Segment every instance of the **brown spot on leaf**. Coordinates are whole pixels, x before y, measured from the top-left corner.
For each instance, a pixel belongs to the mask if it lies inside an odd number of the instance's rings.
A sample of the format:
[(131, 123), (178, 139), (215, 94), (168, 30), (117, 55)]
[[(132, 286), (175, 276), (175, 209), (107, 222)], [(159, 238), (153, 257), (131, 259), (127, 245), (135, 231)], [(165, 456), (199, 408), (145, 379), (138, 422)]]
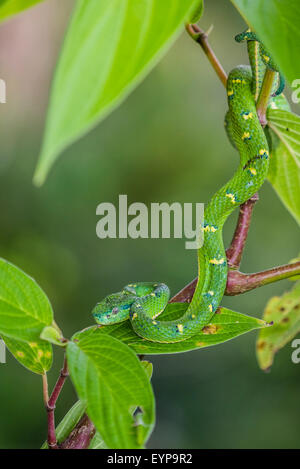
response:
[(205, 342), (200, 342), (200, 341), (195, 344), (197, 347), (202, 347), (206, 345)]
[(266, 344), (266, 342), (264, 341), (258, 341), (257, 345), (257, 349), (259, 350), (263, 350), (265, 348)]
[(285, 323), (289, 322), (290, 319), (287, 317), (284, 318), (280, 321), (283, 323)]
[(216, 325), (210, 324), (212, 325), (210, 325), (203, 327), (202, 331), (204, 335), (215, 334), (217, 332), (218, 328)]

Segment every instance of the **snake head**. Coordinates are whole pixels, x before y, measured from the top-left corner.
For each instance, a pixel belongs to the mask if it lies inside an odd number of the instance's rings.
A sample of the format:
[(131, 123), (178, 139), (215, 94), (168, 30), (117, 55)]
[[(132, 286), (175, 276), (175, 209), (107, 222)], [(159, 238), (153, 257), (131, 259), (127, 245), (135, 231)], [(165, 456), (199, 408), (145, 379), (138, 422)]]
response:
[(110, 325), (122, 322), (128, 319), (131, 306), (133, 302), (136, 298), (136, 296), (128, 293), (129, 292), (117, 292), (119, 293), (112, 294), (106, 297), (105, 299), (98, 303), (96, 305), (92, 311), (92, 315), (94, 316), (96, 323), (103, 325)]
[(249, 29), (247, 29), (247, 30), (235, 36), (235, 41), (239, 43), (246, 41), (258, 41), (260, 42), (256, 34)]

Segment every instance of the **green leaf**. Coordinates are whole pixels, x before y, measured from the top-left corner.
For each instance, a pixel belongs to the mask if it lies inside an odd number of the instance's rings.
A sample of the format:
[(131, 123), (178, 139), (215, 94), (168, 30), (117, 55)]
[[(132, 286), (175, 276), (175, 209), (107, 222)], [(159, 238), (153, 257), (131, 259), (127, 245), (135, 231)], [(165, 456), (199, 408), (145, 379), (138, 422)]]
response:
[[(67, 438), (71, 432), (79, 422), (85, 412), (86, 408), (86, 404), (79, 400), (73, 405), (56, 428), (56, 434), (57, 440), (60, 445), (63, 441)], [(48, 449), (47, 441), (46, 440), (40, 449)]]
[(251, 28), (257, 33), (267, 49), (273, 57), (285, 77), (291, 83), (296, 79), (300, 77), (300, 61), (298, 61), (300, 40), (300, 15), (299, 0), (289, 0), (288, 2), (281, 0), (231, 0), (237, 9)]
[[(219, 308), (218, 312), (212, 318), (210, 324), (204, 327), (201, 332), (190, 338), (184, 341), (170, 344), (151, 342), (141, 338), (134, 333), (129, 320), (123, 323), (105, 327), (93, 326), (80, 333), (76, 334), (73, 338), (92, 337), (96, 340), (102, 341), (101, 336), (108, 334), (127, 344), (138, 354), (152, 354), (179, 353), (219, 344), (252, 330), (264, 327), (268, 325), (265, 321), (239, 313), (230, 310), (226, 308)], [(173, 320), (183, 315), (188, 307), (188, 303), (170, 303), (160, 317), (162, 320)]]
[(43, 330), (40, 336), (40, 338), (51, 343), (59, 346), (64, 347), (66, 346), (66, 342), (62, 342), (63, 338), (61, 331), (56, 327), (50, 326), (46, 326)]
[(199, 0), (173, 0), (169, 2), (158, 0), (104, 0), (79, 0), (67, 34), (53, 84), (43, 146), (34, 178), (35, 184), (39, 185), (43, 183), (50, 168), (60, 153), (69, 145), (87, 132), (121, 103), (125, 98), (141, 81), (160, 59), (174, 41), (182, 29), (184, 21), (195, 6), (199, 4)]
[(190, 18), (189, 21), (192, 24), (198, 22), (203, 14), (204, 6), (203, 0), (201, 0), (197, 6), (196, 9), (194, 9)]
[(268, 178), (282, 201), (287, 208), (300, 225), (300, 117), (288, 111), (269, 109), (267, 114), (268, 120), (268, 125), (271, 130), (272, 142), (272, 151)]
[(142, 359), (141, 364), (144, 368), (149, 379), (150, 380), (151, 380), (153, 372), (153, 364), (145, 360), (143, 360)]
[(36, 4), (41, 2), (43, 0), (1, 0), (0, 3), (0, 21), (2, 21), (14, 15), (19, 13), (24, 10), (29, 8)]
[(11, 338), (24, 341), (39, 341), (41, 333), (45, 326), (51, 325), (53, 321), (53, 312), (48, 298), (35, 281), (21, 270), (5, 260), (0, 258), (0, 333)]
[(26, 343), (26, 342), (14, 340), (2, 334), (1, 335), (7, 347), (15, 358), (26, 368), (33, 372), (41, 375), (48, 371), (51, 368), (53, 356), (52, 351), (52, 346), (48, 343), (40, 340), (33, 342)]
[[(100, 336), (83, 335), (77, 343), (69, 342), (67, 346), (67, 355), (70, 374), (80, 399), (87, 404), (87, 413), (95, 425), (106, 445), (112, 449), (130, 449), (141, 448), (152, 431), (155, 413), (153, 392), (147, 375), (136, 354), (124, 344), (113, 337), (104, 334)], [(133, 413), (138, 406), (143, 412), (143, 432), (141, 433), (140, 425), (136, 425)]]
[(96, 432), (90, 444), (88, 449), (107, 449), (107, 447), (104, 442), (99, 433), (100, 432)]
[(281, 297), (275, 297), (271, 298), (267, 305), (263, 316), (266, 321), (273, 321), (274, 325), (267, 329), (261, 330), (258, 337), (256, 349), (258, 362), (261, 369), (267, 370), (272, 366), (275, 354), (297, 335), (300, 331), (300, 282), (298, 282), (291, 291), (286, 293)]

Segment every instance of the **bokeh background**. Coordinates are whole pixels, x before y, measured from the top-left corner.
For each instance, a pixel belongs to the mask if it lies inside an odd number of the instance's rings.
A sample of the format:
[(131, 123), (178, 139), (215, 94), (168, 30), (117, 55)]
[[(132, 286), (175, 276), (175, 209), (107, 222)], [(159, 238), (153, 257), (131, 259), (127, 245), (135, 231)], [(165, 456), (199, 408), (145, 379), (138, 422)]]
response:
[[(1, 106), (0, 144), (0, 255), (19, 266), (37, 280), (51, 300), (57, 322), (67, 336), (93, 323), (89, 312), (98, 300), (133, 280), (158, 280), (167, 283), (174, 294), (196, 275), (196, 252), (184, 250), (184, 240), (99, 240), (96, 236), (96, 206), (103, 201), (116, 203), (120, 194), (127, 194), (129, 202), (139, 201), (148, 205), (152, 202), (207, 202), (215, 191), (230, 178), (237, 164), (238, 156), (227, 141), (223, 127), (226, 99), (222, 86), (199, 47), (184, 33), (160, 63), (124, 104), (94, 130), (66, 151), (55, 166), (44, 186), (38, 190), (31, 183), (40, 147), (51, 80), (73, 1), (49, 0), (0, 26), (0, 75), (7, 83), (8, 103)], [(157, 402), (157, 425), (148, 444), (148, 448), (288, 448), (300, 446), (299, 429), (300, 407), (299, 401), (300, 365), (292, 364), (290, 344), (278, 354), (271, 372), (266, 374), (259, 370), (255, 355), (256, 332), (252, 332), (225, 344), (199, 351), (170, 356), (151, 357), (154, 367), (153, 384)], [(0, 448), (32, 448), (40, 446), (46, 435), (46, 416), (43, 408), (41, 378), (21, 367), (8, 353), (7, 364), (0, 366)], [(298, 254), (299, 233), (296, 224), (267, 182), (260, 192), (261, 200), (257, 205), (242, 266), (244, 271), (253, 272), (286, 262)], [(246, 26), (229, 1), (209, 0), (200, 25), (206, 29), (215, 25), (209, 39), (227, 71), (236, 65), (247, 61), (245, 47), (235, 43), (232, 37)], [(223, 305), (244, 313), (260, 317), (268, 299), (290, 288), (292, 282), (284, 281), (238, 297), (224, 298)], [(72, 385), (68, 383), (58, 404), (56, 416), (58, 422), (76, 398)], [(58, 350), (49, 378), (51, 385), (55, 382), (63, 356)], [(236, 219), (234, 214), (226, 225), (225, 240), (229, 242)]]

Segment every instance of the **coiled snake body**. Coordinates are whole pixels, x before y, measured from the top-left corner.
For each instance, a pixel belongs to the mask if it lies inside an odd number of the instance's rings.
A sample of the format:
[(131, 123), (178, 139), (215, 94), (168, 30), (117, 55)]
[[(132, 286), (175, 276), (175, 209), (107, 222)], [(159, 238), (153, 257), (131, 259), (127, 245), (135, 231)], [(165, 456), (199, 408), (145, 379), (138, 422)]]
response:
[[(165, 284), (146, 282), (128, 285), (120, 292), (110, 295), (96, 305), (92, 313), (98, 324), (108, 325), (123, 321), (130, 318), (133, 329), (140, 336), (150, 341), (170, 343), (185, 340), (198, 332), (208, 323), (218, 307), (224, 294), (227, 280), (228, 269), (225, 250), (222, 237), (222, 231), (224, 223), (228, 217), (236, 208), (254, 195), (262, 185), (267, 175), (269, 163), (269, 149), (267, 140), (256, 113), (256, 101), (261, 84), (261, 69), (269, 66), (273, 71), (278, 69), (255, 35), (248, 30), (235, 38), (239, 41), (247, 40), (251, 67), (247, 66), (238, 66), (230, 72), (227, 83), (228, 109), (225, 121), (228, 135), (230, 140), (239, 153), (240, 157), (239, 167), (231, 179), (219, 190), (213, 196), (205, 210), (203, 229), (204, 233), (204, 244), (198, 251), (198, 281), (193, 298), (186, 312), (180, 319), (172, 321), (159, 321), (157, 318), (165, 308), (169, 298), (169, 289)], [(276, 95), (282, 91), (282, 79), (280, 83)], [(258, 55), (257, 51), (257, 43), (260, 47)]]

